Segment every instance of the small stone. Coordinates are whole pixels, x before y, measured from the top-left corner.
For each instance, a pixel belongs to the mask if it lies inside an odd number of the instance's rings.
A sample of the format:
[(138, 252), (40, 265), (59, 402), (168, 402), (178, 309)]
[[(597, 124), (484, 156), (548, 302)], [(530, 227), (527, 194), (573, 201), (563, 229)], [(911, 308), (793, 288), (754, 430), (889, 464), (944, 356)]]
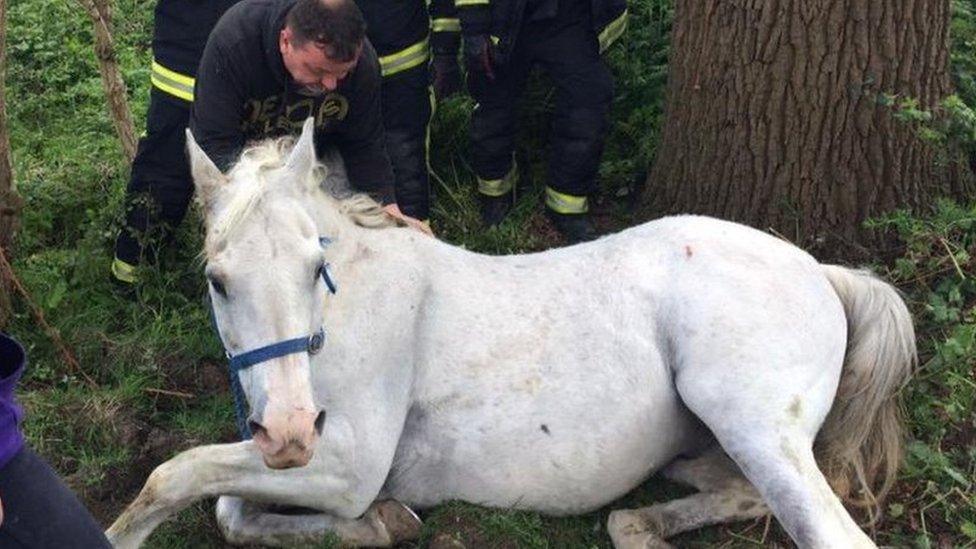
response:
[(429, 549), (466, 549), (466, 546), (459, 540), (452, 535), (447, 533), (440, 533), (435, 535), (429, 545)]

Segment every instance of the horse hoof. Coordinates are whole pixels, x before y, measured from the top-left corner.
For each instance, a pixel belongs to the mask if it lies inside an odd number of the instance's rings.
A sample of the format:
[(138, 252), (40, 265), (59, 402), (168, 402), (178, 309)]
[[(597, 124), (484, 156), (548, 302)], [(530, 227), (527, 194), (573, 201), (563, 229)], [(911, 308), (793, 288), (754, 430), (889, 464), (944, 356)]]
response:
[(409, 507), (395, 500), (386, 500), (374, 504), (372, 510), (380, 521), (386, 528), (394, 544), (401, 542), (414, 540), (419, 538), (422, 526), (422, 521)]

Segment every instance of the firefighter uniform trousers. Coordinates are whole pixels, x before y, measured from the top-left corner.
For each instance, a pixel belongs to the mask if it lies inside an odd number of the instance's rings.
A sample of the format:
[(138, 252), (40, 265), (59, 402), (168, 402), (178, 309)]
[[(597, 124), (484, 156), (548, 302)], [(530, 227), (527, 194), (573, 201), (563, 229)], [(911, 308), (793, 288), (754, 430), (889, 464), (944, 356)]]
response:
[(408, 216), (424, 221), (430, 217), (430, 191), (428, 167), (428, 132), (433, 109), (429, 67), (431, 41), (438, 43), (454, 43), (456, 52), (459, 26), (452, 3), (439, 0), (432, 3), (430, 11), (434, 12), (434, 20), (431, 21), (426, 0), (356, 0), (367, 22), (367, 35), (378, 54), (383, 78), (381, 93), (382, 110), (387, 151), (394, 171), (396, 198), (401, 211)]
[(538, 63), (551, 78), (556, 90), (555, 110), (552, 116), (546, 194), (546, 206), (557, 213), (578, 214), (588, 212), (587, 196), (596, 190), (596, 176), (608, 127), (608, 115), (613, 93), (613, 78), (601, 57), (601, 39), (594, 30), (589, 11), (570, 6), (571, 2), (561, 1), (556, 17), (524, 23), (518, 34), (508, 62), (494, 71), (495, 79), (489, 82), (481, 71), (469, 72), (468, 83), (469, 93), (477, 102), (470, 128), (473, 166), (478, 177), (479, 193), (489, 196), (501, 196), (513, 190), (517, 176), (513, 156), (517, 127), (517, 104), (531, 67)]
[(126, 210), (125, 223), (116, 240), (112, 272), (116, 279), (129, 283), (136, 282), (135, 267), (145, 253), (144, 244), (168, 237), (184, 217), (193, 192), (193, 185), (185, 149), (185, 132), (193, 99), (194, 78), (208, 35), (220, 17), (236, 0), (159, 0), (155, 9), (150, 101), (148, 109), (145, 134), (141, 136), (133, 163), (125, 197)]

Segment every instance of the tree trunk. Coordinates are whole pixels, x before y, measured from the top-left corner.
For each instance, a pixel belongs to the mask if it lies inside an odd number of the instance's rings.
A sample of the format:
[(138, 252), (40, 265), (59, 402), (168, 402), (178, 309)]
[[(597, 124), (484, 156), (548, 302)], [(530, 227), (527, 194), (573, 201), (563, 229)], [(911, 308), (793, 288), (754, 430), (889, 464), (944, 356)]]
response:
[(778, 232), (796, 243), (816, 250), (851, 243), (878, 245), (877, 236), (862, 229), (864, 219), (898, 208), (926, 206), (939, 196), (962, 196), (973, 184), (956, 163), (940, 162), (935, 148), (919, 138), (918, 125), (895, 118), (896, 108), (906, 97), (918, 100), (918, 109), (934, 109), (951, 90), (948, 71), (950, 0), (680, 0), (676, 4), (668, 89), (668, 113), (655, 163), (647, 179), (656, 212), (694, 212), (738, 221)]
[[(5, 93), (6, 57), (6, 0), (0, 0), (0, 253), (9, 254), (23, 204), (22, 200), (17, 193), (13, 175), (10, 145), (7, 124)], [(0, 271), (0, 330), (6, 326), (12, 313), (12, 305), (10, 297), (10, 281)]]
[(126, 87), (116, 59), (114, 43), (111, 32), (111, 23), (110, 0), (79, 0), (93, 22), (95, 33), (95, 51), (112, 121), (120, 140), (127, 159), (131, 162), (135, 155), (137, 147), (137, 141), (130, 109), (128, 104)]

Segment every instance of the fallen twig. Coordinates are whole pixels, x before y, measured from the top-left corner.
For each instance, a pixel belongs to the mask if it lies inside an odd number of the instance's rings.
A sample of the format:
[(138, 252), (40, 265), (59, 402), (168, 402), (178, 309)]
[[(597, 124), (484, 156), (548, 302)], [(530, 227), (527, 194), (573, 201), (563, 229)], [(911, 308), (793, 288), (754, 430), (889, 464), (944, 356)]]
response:
[(92, 388), (98, 387), (95, 382), (80, 366), (78, 362), (61, 337), (59, 331), (47, 322), (41, 309), (36, 303), (16, 275), (6, 257), (4, 248), (0, 246), (0, 277), (4, 278), (10, 282), (14, 289), (24, 300), (30, 309), (35, 320), (45, 333), (49, 337), (68, 366), (70, 372), (79, 376)]
[(149, 393), (158, 394), (176, 397), (186, 399), (190, 399), (197, 398), (193, 394), (176, 391), (162, 389), (152, 388), (146, 388), (142, 391)]
[(960, 265), (955, 257), (954, 253), (945, 239), (940, 237), (939, 240), (945, 249), (949, 256), (961, 280), (965, 280), (966, 277)]

